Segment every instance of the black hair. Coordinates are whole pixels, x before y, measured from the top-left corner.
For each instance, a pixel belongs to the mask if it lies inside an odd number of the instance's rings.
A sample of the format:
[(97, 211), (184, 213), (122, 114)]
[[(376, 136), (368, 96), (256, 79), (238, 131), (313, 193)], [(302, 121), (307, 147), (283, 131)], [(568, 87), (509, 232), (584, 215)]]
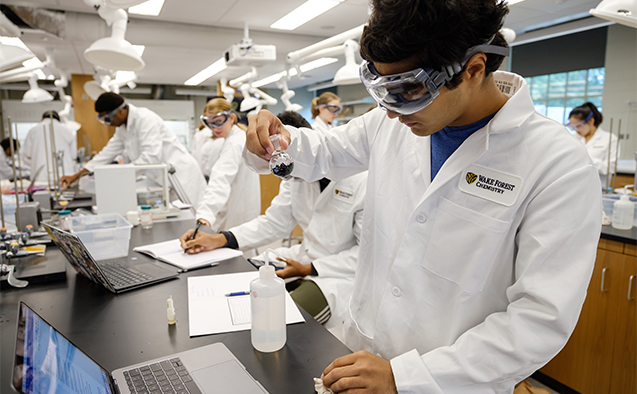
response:
[(99, 113), (106, 112), (110, 112), (114, 110), (124, 103), (124, 99), (121, 95), (111, 92), (106, 92), (101, 94), (95, 102), (95, 111)]
[(577, 107), (572, 110), (569, 115), (569, 118), (574, 117), (585, 122), (591, 115), (594, 120), (594, 126), (597, 127), (602, 123), (603, 119), (602, 115), (594, 104), (590, 102), (587, 102)]
[[(3, 151), (5, 151), (10, 148), (10, 138), (4, 138), (0, 143), (0, 144), (2, 147)], [(19, 146), (18, 141), (16, 140), (14, 140), (14, 151), (17, 151)]]
[(281, 121), (284, 125), (288, 125), (299, 128), (300, 127), (311, 128), (311, 126), (307, 120), (303, 116), (296, 112), (292, 111), (285, 111), (276, 115)]
[[(394, 63), (406, 60), (413, 60), (417, 67), (427, 67), (437, 70), (464, 61), (468, 49), (474, 46), (484, 44), (493, 38), (492, 45), (508, 47), (505, 39), (499, 31), (509, 10), (505, 1), (501, 0), (372, 0), (372, 13), (362, 35), (360, 43), (360, 53), (362, 58), (370, 62), (387, 63)], [(503, 61), (504, 56), (493, 54), (485, 54), (487, 58), (485, 72), (485, 77), (497, 70)], [(462, 81), (462, 73), (457, 73), (445, 86), (450, 89), (457, 87)]]
[(60, 119), (59, 114), (55, 111), (47, 111), (43, 113), (42, 118), (43, 119), (52, 117), (57, 120), (60, 121)]

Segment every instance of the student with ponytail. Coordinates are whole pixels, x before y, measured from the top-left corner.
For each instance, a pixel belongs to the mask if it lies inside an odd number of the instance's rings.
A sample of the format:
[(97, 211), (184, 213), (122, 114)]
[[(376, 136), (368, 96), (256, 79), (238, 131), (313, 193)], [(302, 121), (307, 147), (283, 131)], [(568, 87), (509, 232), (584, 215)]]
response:
[(320, 96), (313, 98), (311, 107), (312, 119), (315, 119), (312, 125), (313, 128), (320, 131), (326, 131), (333, 127), (333, 123), (336, 117), (340, 114), (342, 107), (340, 104), (340, 98), (335, 94), (331, 92), (323, 92)]
[[(574, 135), (577, 140), (584, 144), (590, 156), (598, 170), (602, 187), (606, 187), (608, 173), (614, 174), (617, 154), (617, 138), (614, 134), (611, 138), (608, 132), (599, 127), (603, 119), (602, 115), (594, 104), (587, 102), (582, 105), (573, 109), (570, 113), (568, 127), (576, 132)], [(610, 169), (608, 168), (609, 160), (609, 149), (610, 151)]]

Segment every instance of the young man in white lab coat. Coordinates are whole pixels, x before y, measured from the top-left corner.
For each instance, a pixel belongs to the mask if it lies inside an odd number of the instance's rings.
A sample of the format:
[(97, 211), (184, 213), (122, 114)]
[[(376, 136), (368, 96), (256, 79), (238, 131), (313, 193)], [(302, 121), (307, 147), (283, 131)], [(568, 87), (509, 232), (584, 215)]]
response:
[(267, 110), (250, 119), (246, 159), (257, 169), (265, 171), (272, 148), (267, 136), (280, 133), (284, 147), (296, 163), (292, 175), (312, 181), (326, 176), (335, 181), (369, 168), (365, 213), (356, 278), (345, 329), (345, 343), (357, 352), (337, 359), (324, 370), (323, 383), (336, 392), (385, 393), (512, 393), (514, 386), (549, 361), (563, 347), (576, 324), (592, 271), (601, 227), (599, 177), (584, 148), (560, 125), (536, 113), (524, 78), (497, 70), (507, 52), (506, 43), (499, 32), (508, 9), (506, 3), (498, 0), (401, 0), (397, 1), (373, 0), (371, 17), (361, 39), (361, 79), (381, 107), (328, 132), (318, 133), (283, 126)]
[(93, 171), (96, 166), (110, 164), (118, 155), (123, 154), (134, 164), (171, 164), (175, 169), (175, 175), (193, 205), (198, 204), (206, 187), (205, 180), (197, 163), (187, 150), (178, 140), (176, 136), (164, 123), (160, 116), (145, 108), (139, 108), (125, 102), (123, 97), (112, 92), (102, 93), (95, 103), (95, 109), (98, 114), (98, 119), (103, 123), (117, 127), (115, 134), (101, 151), (78, 172), (74, 175), (62, 177), (60, 182), (68, 186), (74, 182), (84, 173)]
[(31, 177), (35, 176), (39, 184), (44, 184), (53, 179), (55, 168), (54, 164), (53, 149), (51, 142), (51, 124), (53, 124), (53, 129), (55, 148), (57, 152), (63, 151), (60, 175), (72, 175), (75, 171), (75, 165), (77, 157), (77, 145), (76, 134), (63, 124), (60, 120), (59, 114), (55, 111), (48, 111), (43, 113), (41, 122), (36, 126), (29, 130), (22, 147), (21, 153), (24, 164), (32, 169)]
[[(301, 180), (281, 181), (279, 193), (264, 214), (248, 222), (217, 234), (212, 235), (199, 232), (195, 240), (188, 241), (194, 230), (189, 231), (181, 237), (182, 246), (193, 253), (224, 247), (247, 250), (267, 245), (288, 236), (297, 224), (303, 229), (303, 243), (289, 247), (276, 248), (273, 253), (288, 264), (276, 273), (281, 278), (306, 277), (291, 294), (293, 299), (317, 320), (329, 328), (340, 327), (347, 315), (347, 305), (352, 292), (359, 249), (359, 241), (363, 218), (363, 208), (367, 177), (367, 171), (335, 183), (325, 178), (315, 182), (305, 182)], [(310, 128), (309, 124), (299, 113), (287, 111), (278, 115), (284, 124)], [(258, 260), (269, 259), (267, 255), (254, 257)]]

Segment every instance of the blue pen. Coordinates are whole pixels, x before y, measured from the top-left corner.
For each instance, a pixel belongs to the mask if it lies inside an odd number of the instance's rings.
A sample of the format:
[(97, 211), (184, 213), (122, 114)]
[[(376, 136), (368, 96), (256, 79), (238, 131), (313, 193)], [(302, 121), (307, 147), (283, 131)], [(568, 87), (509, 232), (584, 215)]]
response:
[(225, 294), (226, 297), (241, 296), (245, 295), (249, 295), (251, 293), (248, 291), (241, 291), (239, 292), (233, 292)]

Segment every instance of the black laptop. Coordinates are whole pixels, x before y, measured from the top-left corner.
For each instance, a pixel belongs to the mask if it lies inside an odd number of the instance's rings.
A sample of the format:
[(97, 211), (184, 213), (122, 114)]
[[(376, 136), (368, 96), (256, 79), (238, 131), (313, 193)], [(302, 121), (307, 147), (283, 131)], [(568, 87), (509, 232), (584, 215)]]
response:
[(43, 226), (53, 241), (76, 271), (92, 281), (103, 286), (114, 293), (118, 293), (150, 285), (177, 277), (179, 272), (169, 268), (166, 264), (153, 260), (142, 255), (122, 257), (123, 258), (96, 261), (82, 242), (79, 237), (61, 229), (42, 223)]
[(216, 343), (174, 354), (116, 370), (111, 374), (73, 344), (27, 305), (21, 301), (18, 313), (12, 384), (19, 394), (131, 394), (163, 394), (167, 393), (198, 394), (230, 393), (235, 394), (267, 394), (266, 390), (249, 374), (245, 368), (223, 343)]

